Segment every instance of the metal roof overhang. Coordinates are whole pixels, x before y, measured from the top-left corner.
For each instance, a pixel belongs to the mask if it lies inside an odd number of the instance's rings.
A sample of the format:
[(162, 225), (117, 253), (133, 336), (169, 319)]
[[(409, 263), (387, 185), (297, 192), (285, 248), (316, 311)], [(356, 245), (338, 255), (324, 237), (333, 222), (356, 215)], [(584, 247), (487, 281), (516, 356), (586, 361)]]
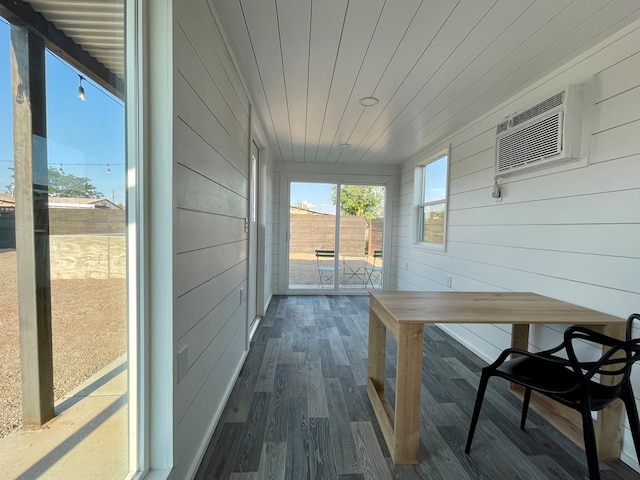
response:
[(124, 0), (0, 0), (0, 15), (13, 23), (23, 24), (44, 37), (47, 48), (71, 64), (88, 77), (122, 100), (124, 96)]

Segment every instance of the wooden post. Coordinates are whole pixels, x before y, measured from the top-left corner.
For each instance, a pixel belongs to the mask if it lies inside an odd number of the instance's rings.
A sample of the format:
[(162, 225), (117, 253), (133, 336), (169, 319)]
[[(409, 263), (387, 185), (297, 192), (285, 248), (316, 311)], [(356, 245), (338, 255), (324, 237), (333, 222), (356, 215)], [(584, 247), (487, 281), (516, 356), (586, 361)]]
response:
[(38, 427), (54, 417), (53, 378), (49, 244), (48, 179), (46, 132), (45, 51), (43, 38), (21, 25), (11, 25), (12, 94), (13, 106), (16, 216), (16, 235), (22, 390), (23, 420), (24, 427)]
[(386, 328), (379, 319), (376, 313), (370, 308), (369, 321), (368, 356), (368, 378), (372, 381), (377, 392), (384, 392), (385, 367)]
[[(598, 458), (605, 460), (612, 460), (620, 458), (622, 439), (623, 423), (623, 416), (624, 410), (622, 402), (616, 401), (597, 413), (597, 418), (594, 427), (597, 444)], [(626, 338), (626, 324), (609, 324), (602, 327), (600, 331), (605, 335), (622, 340)], [(602, 375), (601, 378), (601, 383), (605, 385), (612, 385), (618, 382), (621, 378)], [(609, 347), (603, 345), (602, 350), (602, 356), (609, 351)], [(624, 355), (620, 353), (616, 356), (620, 357)]]
[(423, 333), (424, 327), (422, 323), (400, 323), (397, 341), (396, 394), (394, 427), (395, 445), (391, 453), (394, 463), (407, 464), (418, 464), (421, 382), (423, 343)]

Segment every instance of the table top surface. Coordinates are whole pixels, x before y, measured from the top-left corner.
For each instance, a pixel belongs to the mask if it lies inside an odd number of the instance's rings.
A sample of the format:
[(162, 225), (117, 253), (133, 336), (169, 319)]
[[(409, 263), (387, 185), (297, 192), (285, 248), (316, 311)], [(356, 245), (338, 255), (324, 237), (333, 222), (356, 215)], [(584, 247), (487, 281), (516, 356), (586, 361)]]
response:
[(565, 302), (529, 292), (435, 292), (413, 291), (371, 291), (370, 296), (370, 305), (373, 310), (381, 309), (399, 323), (479, 323), (530, 324), (534, 323), (547, 324), (584, 324), (599, 325), (615, 323), (625, 323), (623, 319)]

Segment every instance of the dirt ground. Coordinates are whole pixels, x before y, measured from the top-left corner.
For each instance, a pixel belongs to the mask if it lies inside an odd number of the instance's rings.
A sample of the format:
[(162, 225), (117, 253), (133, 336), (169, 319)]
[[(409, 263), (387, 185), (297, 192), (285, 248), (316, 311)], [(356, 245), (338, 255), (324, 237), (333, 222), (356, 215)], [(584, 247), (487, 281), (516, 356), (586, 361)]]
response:
[[(320, 288), (318, 268), (318, 262), (314, 254), (309, 254), (297, 253), (290, 255), (289, 261), (290, 265), (289, 280), (290, 285), (300, 288)], [(370, 269), (373, 261), (371, 257), (351, 257), (347, 259), (339, 258), (339, 276), (338, 280), (341, 287), (346, 288), (362, 288), (366, 282), (367, 274), (365, 271), (365, 262)], [(324, 288), (332, 288), (332, 280), (324, 278), (323, 281), (325, 285)], [(333, 259), (329, 259), (321, 262), (322, 266), (333, 266)], [(372, 279), (374, 288), (379, 285), (376, 274)], [(381, 266), (380, 261), (376, 265)]]
[[(70, 280), (55, 280), (51, 282), (52, 326), (54, 376), (54, 395), (57, 400), (126, 351), (126, 279), (76, 279)], [(21, 425), (21, 385), (17, 286), (16, 251), (0, 251), (0, 439)]]

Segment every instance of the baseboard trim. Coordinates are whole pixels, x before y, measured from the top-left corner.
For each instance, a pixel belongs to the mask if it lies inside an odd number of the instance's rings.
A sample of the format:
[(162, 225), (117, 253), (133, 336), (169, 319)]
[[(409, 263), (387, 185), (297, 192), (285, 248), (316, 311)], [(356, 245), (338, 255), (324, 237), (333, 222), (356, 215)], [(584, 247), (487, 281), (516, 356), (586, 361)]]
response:
[(210, 442), (231, 394), (239, 376), (241, 370), (249, 352), (245, 350), (243, 354), (242, 358), (233, 374), (233, 381), (230, 382), (223, 397), (223, 400), (220, 404), (215, 414), (204, 438), (198, 449), (194, 462), (188, 470), (188, 474), (186, 478), (194, 479), (198, 469), (204, 457), (207, 448)]

